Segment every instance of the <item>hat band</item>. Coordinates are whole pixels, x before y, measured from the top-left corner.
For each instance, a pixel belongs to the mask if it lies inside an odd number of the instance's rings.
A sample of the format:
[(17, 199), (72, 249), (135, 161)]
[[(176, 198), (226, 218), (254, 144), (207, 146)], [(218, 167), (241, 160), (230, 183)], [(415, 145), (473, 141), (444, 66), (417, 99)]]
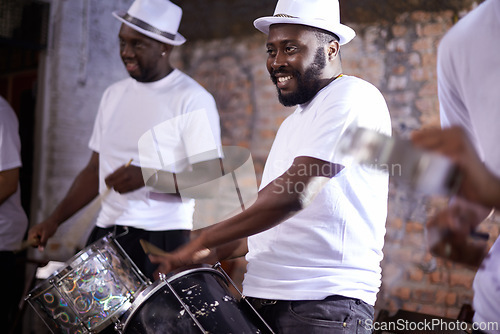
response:
[(277, 17), (292, 18), (298, 18), (287, 14), (276, 14), (272, 16)]
[(158, 29), (145, 22), (126, 13), (122, 18), (130, 23), (135, 25), (142, 29), (149, 31), (167, 38), (171, 40), (175, 40), (175, 35)]

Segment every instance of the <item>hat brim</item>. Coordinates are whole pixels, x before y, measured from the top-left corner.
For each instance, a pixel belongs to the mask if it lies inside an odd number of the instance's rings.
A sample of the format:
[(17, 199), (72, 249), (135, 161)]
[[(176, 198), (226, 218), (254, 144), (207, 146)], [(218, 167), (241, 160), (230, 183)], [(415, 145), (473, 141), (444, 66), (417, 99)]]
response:
[(269, 34), (269, 29), (270, 25), (275, 24), (296, 24), (309, 26), (325, 30), (333, 33), (339, 37), (339, 44), (343, 45), (351, 41), (356, 35), (355, 31), (351, 28), (347, 26), (340, 23), (332, 23), (322, 20), (310, 20), (298, 18), (288, 17), (282, 17), (268, 16), (266, 17), (262, 17), (255, 20), (254, 23), (255, 28), (266, 34)]
[(175, 39), (170, 39), (166, 37), (150, 31), (144, 29), (140, 27), (129, 22), (123, 18), (127, 12), (124, 11), (115, 11), (111, 14), (120, 21), (133, 29), (151, 38), (166, 44), (170, 44), (176, 46), (181, 45), (187, 41), (180, 33), (175, 34)]

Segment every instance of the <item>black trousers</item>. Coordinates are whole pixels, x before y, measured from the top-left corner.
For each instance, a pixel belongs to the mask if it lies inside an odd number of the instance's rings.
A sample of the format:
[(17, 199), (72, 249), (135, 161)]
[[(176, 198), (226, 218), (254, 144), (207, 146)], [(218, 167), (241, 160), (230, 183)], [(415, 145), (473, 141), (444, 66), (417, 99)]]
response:
[(139, 269), (145, 275), (153, 281), (153, 274), (157, 267), (157, 265), (152, 264), (140, 244), (140, 239), (143, 239), (156, 246), (168, 252), (175, 250), (180, 246), (188, 242), (190, 238), (190, 230), (148, 231), (131, 227), (115, 226), (116, 227), (105, 228), (95, 227), (88, 238), (87, 245), (88, 245), (102, 238), (110, 233), (115, 233), (116, 240)]
[(0, 320), (2, 325), (10, 328), (20, 299), (23, 287), (19, 282), (25, 282), (21, 275), (21, 281), (17, 271), (16, 260), (16, 255), (10, 251), (0, 251), (0, 262), (2, 266), (2, 275), (0, 275), (0, 285), (4, 290), (2, 293), (2, 301), (0, 304)]

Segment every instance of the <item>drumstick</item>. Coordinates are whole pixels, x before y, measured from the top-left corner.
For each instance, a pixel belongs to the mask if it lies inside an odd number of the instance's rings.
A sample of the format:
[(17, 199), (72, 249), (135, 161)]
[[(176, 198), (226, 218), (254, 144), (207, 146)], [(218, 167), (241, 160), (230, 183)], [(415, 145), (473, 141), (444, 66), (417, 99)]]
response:
[(150, 243), (143, 239), (139, 239), (140, 243), (144, 251), (147, 255), (151, 254), (152, 255), (158, 255), (160, 256), (168, 253), (165, 251)]
[(30, 247), (37, 245), (39, 242), (39, 238), (37, 237), (38, 238), (30, 239), (22, 241), (20, 246), (18, 249), (14, 250), (14, 253), (18, 253), (25, 250)]

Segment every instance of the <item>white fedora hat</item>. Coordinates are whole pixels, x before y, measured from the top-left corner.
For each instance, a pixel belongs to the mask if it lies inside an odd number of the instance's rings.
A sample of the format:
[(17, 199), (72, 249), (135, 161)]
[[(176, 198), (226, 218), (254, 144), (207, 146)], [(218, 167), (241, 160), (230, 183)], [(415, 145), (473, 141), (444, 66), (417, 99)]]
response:
[(282, 23), (289, 24), (300, 24), (322, 29), (333, 33), (339, 37), (339, 42), (342, 46), (352, 40), (355, 36), (354, 30), (347, 26), (340, 23), (340, 8), (338, 0), (279, 0), (273, 16), (268, 16), (259, 18), (254, 21), (254, 26), (263, 33), (268, 34), (270, 25)]
[(114, 17), (135, 30), (147, 36), (164, 43), (174, 45), (182, 45), (186, 40), (182, 35), (178, 33), (178, 30), (182, 16), (182, 9), (178, 6), (167, 0), (135, 0), (127, 12), (123, 11), (115, 11), (112, 13)]

